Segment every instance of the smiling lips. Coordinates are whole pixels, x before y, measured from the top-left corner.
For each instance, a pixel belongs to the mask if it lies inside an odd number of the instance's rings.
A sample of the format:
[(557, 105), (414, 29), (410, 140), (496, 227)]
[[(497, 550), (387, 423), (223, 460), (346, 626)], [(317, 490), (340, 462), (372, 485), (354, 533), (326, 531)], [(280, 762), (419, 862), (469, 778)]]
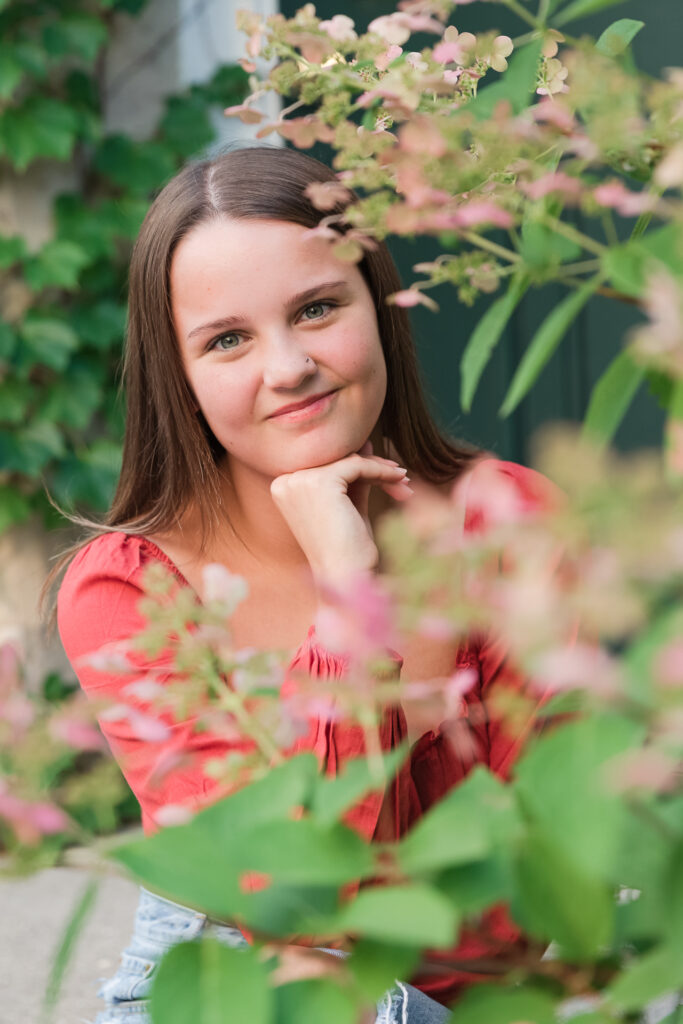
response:
[(315, 395), (296, 403), (292, 403), (282, 407), (270, 415), (268, 419), (285, 419), (289, 421), (297, 421), (311, 418), (323, 411), (327, 408), (333, 397), (337, 392), (337, 388), (329, 391)]

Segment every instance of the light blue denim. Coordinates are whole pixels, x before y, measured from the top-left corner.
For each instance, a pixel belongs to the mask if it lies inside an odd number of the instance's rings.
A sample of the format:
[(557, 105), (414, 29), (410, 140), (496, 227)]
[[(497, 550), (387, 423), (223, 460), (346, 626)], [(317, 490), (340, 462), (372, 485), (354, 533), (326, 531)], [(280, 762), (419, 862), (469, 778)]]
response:
[[(136, 913), (132, 940), (123, 953), (119, 969), (111, 979), (104, 980), (98, 994), (105, 1001), (106, 1007), (96, 1018), (95, 1024), (151, 1024), (148, 1008), (148, 1000), (155, 968), (165, 953), (177, 943), (196, 939), (200, 936), (214, 937), (231, 948), (243, 948), (248, 944), (239, 930), (210, 920), (202, 913), (173, 902), (141, 888), (139, 904)], [(449, 1016), (448, 1010), (410, 985), (399, 982), (378, 1004), (376, 1024), (443, 1024)]]

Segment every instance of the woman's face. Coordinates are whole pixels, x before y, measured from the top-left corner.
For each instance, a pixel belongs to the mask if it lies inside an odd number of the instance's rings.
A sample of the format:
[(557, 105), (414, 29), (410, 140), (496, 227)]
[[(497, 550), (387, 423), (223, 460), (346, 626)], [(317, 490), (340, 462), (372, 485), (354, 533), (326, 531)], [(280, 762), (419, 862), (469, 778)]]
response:
[(171, 296), (174, 324), (188, 381), (210, 428), (226, 452), (233, 479), (246, 471), (271, 478), (287, 472), (327, 464), (362, 448), (378, 421), (386, 390), (386, 370), (372, 297), (357, 265), (338, 262), (326, 240), (310, 236), (304, 227), (287, 221), (219, 219), (197, 225), (178, 244), (171, 266)]

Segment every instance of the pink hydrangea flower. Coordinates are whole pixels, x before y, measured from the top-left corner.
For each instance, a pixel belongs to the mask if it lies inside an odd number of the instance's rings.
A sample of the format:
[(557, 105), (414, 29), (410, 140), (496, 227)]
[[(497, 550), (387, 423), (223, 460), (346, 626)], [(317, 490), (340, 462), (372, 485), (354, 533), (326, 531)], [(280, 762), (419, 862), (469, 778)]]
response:
[(336, 14), (331, 19), (319, 22), (319, 29), (326, 33), (330, 38), (338, 42), (343, 42), (355, 40), (357, 36), (353, 19), (343, 14)]
[(418, 289), (414, 288), (397, 291), (387, 298), (387, 303), (394, 304), (402, 308), (411, 308), (422, 304), (433, 311), (438, 311), (438, 307), (437, 303)]
[(552, 58), (547, 60), (543, 71), (541, 84), (536, 89), (537, 94), (542, 95), (554, 95), (554, 94), (568, 91), (568, 87), (565, 82), (569, 70), (556, 58)]
[(597, 186), (593, 192), (593, 196), (600, 205), (616, 209), (623, 216), (638, 216), (642, 213), (652, 208), (655, 202), (654, 197), (642, 192), (632, 192), (621, 182), (615, 179)]
[(487, 57), (490, 68), (498, 72), (503, 72), (508, 68), (507, 57), (513, 52), (513, 44), (511, 38), (506, 35), (499, 35), (494, 39), (491, 54)]
[(434, 59), (439, 63), (444, 64), (455, 63), (464, 67), (471, 63), (477, 43), (476, 37), (471, 33), (467, 32), (461, 33), (453, 26), (448, 26), (444, 33), (443, 40), (434, 47), (433, 53)]
[(368, 32), (378, 35), (389, 44), (401, 45), (407, 41), (414, 32), (427, 32), (442, 35), (443, 26), (441, 22), (427, 15), (412, 15), (398, 11), (388, 15), (379, 16), (371, 21), (368, 27)]
[(581, 184), (579, 179), (560, 171), (545, 174), (532, 182), (524, 183), (520, 186), (529, 198), (537, 200), (551, 193), (561, 193), (565, 199), (577, 198), (581, 191)]

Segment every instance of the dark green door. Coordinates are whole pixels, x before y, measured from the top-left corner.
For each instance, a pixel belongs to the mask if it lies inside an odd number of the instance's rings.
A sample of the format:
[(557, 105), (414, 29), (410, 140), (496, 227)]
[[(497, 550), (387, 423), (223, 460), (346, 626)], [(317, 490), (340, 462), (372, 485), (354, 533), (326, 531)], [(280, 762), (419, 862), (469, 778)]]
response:
[[(620, 348), (625, 332), (641, 318), (632, 307), (599, 297), (593, 299), (516, 413), (506, 420), (499, 419), (498, 410), (518, 360), (538, 324), (566, 291), (557, 285), (533, 292), (524, 300), (484, 375), (469, 415), (462, 414), (459, 403), (459, 362), (466, 341), (491, 300), (481, 297), (471, 309), (458, 302), (454, 291), (445, 286), (430, 293), (441, 306), (438, 315), (421, 308), (412, 312), (415, 335), (427, 390), (440, 422), (454, 435), (496, 452), (502, 458), (529, 461), (529, 441), (540, 424), (553, 420), (582, 420), (592, 385)], [(683, 46), (683, 0), (632, 0), (571, 26), (574, 35), (586, 32), (596, 36), (614, 20), (627, 17), (644, 20), (645, 26), (633, 44), (637, 65), (652, 74), (666, 66), (680, 66)], [(664, 416), (644, 386), (636, 397), (615, 441), (623, 449), (659, 444)], [(519, 31), (519, 22), (498, 5), (476, 4), (462, 8), (454, 19), (459, 29), (479, 32), (494, 28), (512, 35)], [(353, 18), (361, 32), (374, 17), (394, 10), (391, 0), (317, 0), (316, 9), (321, 18), (342, 12)], [(413, 264), (433, 258), (439, 251), (436, 241), (422, 238), (417, 241), (393, 240), (390, 244), (405, 283), (414, 279)], [(303, 3), (281, 0), (281, 12), (291, 17)]]

